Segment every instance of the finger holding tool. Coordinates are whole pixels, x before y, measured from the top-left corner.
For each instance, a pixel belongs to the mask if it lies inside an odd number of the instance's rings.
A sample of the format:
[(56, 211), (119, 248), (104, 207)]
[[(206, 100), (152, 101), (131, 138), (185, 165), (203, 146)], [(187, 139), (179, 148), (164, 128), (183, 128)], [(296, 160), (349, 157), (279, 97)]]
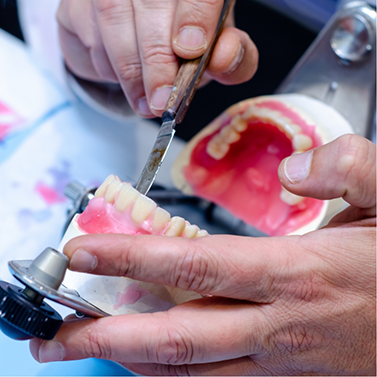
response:
[(207, 50), (201, 57), (193, 60), (184, 60), (179, 70), (173, 86), (172, 91), (162, 115), (162, 123), (155, 143), (140, 176), (136, 186), (137, 190), (144, 195), (147, 194), (154, 181), (173, 138), (175, 133), (175, 126), (183, 121), (184, 117), (198, 87), (202, 77), (207, 67), (216, 44), (223, 28), (225, 21), (235, 0), (225, 0), (214, 37)]

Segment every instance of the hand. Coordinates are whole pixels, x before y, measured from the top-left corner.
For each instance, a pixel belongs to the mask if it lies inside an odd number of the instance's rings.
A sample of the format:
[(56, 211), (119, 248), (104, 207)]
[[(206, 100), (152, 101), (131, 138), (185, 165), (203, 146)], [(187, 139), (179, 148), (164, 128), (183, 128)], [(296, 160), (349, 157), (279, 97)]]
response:
[[(255, 238), (217, 235), (194, 239), (149, 236), (95, 235), (79, 237), (70, 241), (64, 251), (71, 259), (70, 268), (75, 270), (75, 258), (86, 251), (96, 263), (94, 274), (123, 276), (182, 288), (213, 296), (185, 303), (166, 312), (128, 315), (65, 322), (53, 341), (31, 340), (31, 352), (37, 361), (70, 360), (92, 357), (111, 359), (140, 374), (189, 375), (376, 375), (376, 146), (360, 136), (346, 135), (331, 143), (300, 155), (293, 155), (282, 162), (279, 171), (282, 184), (293, 193), (323, 199), (342, 197), (351, 205), (333, 219), (328, 226), (305, 235), (274, 238)], [(88, 272), (93, 261), (88, 260)], [(80, 270), (83, 266), (81, 257)]]
[[(223, 4), (222, 0), (199, 1), (175, 0), (62, 0), (57, 14), (61, 46), (67, 66), (78, 76), (89, 80), (103, 82), (119, 82), (132, 108), (139, 114), (145, 117), (161, 116), (179, 68), (178, 58), (193, 59), (203, 54), (214, 35)], [(246, 33), (235, 28), (232, 11), (217, 44), (207, 70), (207, 76), (224, 84), (236, 84), (249, 80), (256, 71), (258, 58), (257, 49)]]

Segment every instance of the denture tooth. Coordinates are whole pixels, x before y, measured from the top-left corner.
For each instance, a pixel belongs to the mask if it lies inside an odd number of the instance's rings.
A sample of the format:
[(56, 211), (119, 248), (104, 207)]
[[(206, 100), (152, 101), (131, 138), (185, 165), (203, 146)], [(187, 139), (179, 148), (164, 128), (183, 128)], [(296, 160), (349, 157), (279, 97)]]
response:
[(305, 151), (311, 148), (313, 144), (313, 142), (311, 138), (309, 136), (301, 134), (297, 134), (299, 135), (295, 135), (292, 141), (293, 146), (296, 151)]
[(229, 144), (227, 143), (223, 140), (221, 135), (217, 134), (211, 139), (207, 145), (206, 150), (207, 154), (211, 156), (211, 157), (215, 159), (220, 160), (227, 154), (230, 148)]
[(292, 193), (288, 191), (283, 187), (280, 193), (280, 199), (287, 204), (293, 206), (298, 204), (304, 200), (304, 197), (299, 196)]
[(196, 238), (201, 237), (207, 236), (209, 235), (207, 231), (205, 230), (199, 230), (196, 236)]
[(298, 134), (300, 134), (302, 130), (300, 126), (286, 122), (285, 124), (284, 122), (282, 127), (284, 132), (289, 135), (293, 138), (294, 137)]
[(231, 126), (238, 132), (242, 132), (246, 130), (248, 126), (248, 124), (246, 120), (242, 118), (238, 113), (236, 116), (234, 116), (231, 122)]
[(180, 236), (183, 232), (184, 231), (186, 226), (186, 222), (183, 218), (176, 216), (174, 217), (172, 217), (170, 223), (169, 228), (166, 230), (165, 235), (168, 236)]
[(183, 234), (185, 238), (192, 238), (196, 237), (197, 234), (199, 230), (199, 227), (195, 225), (186, 225), (186, 227)]
[(256, 106), (251, 105), (246, 109), (242, 115), (242, 119), (247, 120), (248, 120), (255, 117), (256, 116), (257, 108)]
[(241, 137), (239, 133), (231, 126), (225, 126), (220, 132), (221, 137), (222, 135), (223, 140), (229, 144), (231, 144), (237, 142)]
[(118, 193), (122, 187), (122, 183), (121, 182), (117, 180), (113, 180), (108, 186), (108, 187), (105, 194), (105, 201), (112, 204), (113, 202), (114, 204), (115, 197)]
[(165, 210), (159, 207), (157, 207), (153, 214), (152, 224), (152, 228), (154, 232), (160, 232), (165, 229), (165, 228), (167, 224), (170, 220), (170, 214)]
[(112, 174), (108, 176), (104, 181), (98, 188), (95, 193), (95, 197), (102, 197), (104, 196), (109, 185), (112, 181), (116, 180), (120, 182), (120, 179), (116, 176)]
[(124, 212), (136, 199), (139, 195), (140, 195), (138, 191), (131, 186), (131, 185), (127, 183), (123, 183), (116, 200), (115, 201), (115, 208), (120, 212)]
[(217, 160), (220, 160), (225, 157), (225, 156), (229, 150), (229, 145), (227, 144), (221, 145), (217, 145), (211, 144), (209, 143), (206, 150), (208, 155)]
[(131, 217), (132, 219), (135, 223), (140, 224), (148, 218), (151, 213), (155, 210), (157, 206), (155, 202), (149, 198), (143, 195), (139, 195), (136, 199), (131, 213)]

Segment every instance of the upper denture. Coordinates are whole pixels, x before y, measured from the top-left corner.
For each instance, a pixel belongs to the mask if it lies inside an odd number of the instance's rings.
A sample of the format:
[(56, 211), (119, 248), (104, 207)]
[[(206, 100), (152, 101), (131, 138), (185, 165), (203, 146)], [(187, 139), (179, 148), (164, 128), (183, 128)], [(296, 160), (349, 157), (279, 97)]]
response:
[(317, 132), (316, 124), (299, 109), (273, 97), (262, 97), (241, 102), (233, 106), (217, 118), (190, 141), (174, 164), (172, 177), (175, 185), (187, 194), (194, 194), (224, 207), (247, 223), (270, 235), (281, 235), (289, 233), (309, 222), (321, 212), (323, 202), (314, 199), (298, 197), (283, 189), (278, 178), (277, 169), (282, 159), (294, 153), (299, 153), (318, 146), (324, 143)]

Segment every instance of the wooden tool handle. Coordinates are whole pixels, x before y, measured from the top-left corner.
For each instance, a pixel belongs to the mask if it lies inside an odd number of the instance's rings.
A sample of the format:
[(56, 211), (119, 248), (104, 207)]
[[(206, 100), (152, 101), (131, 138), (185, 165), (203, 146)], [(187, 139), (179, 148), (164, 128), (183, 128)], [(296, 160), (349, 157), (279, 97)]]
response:
[(175, 123), (177, 124), (181, 123), (192, 100), (211, 57), (212, 53), (223, 28), (224, 23), (228, 15), (234, 0), (225, 0), (224, 4), (213, 40), (204, 54), (200, 57), (194, 60), (184, 60), (179, 70), (173, 86), (172, 92), (169, 98), (166, 106), (164, 110), (163, 118), (175, 118)]

